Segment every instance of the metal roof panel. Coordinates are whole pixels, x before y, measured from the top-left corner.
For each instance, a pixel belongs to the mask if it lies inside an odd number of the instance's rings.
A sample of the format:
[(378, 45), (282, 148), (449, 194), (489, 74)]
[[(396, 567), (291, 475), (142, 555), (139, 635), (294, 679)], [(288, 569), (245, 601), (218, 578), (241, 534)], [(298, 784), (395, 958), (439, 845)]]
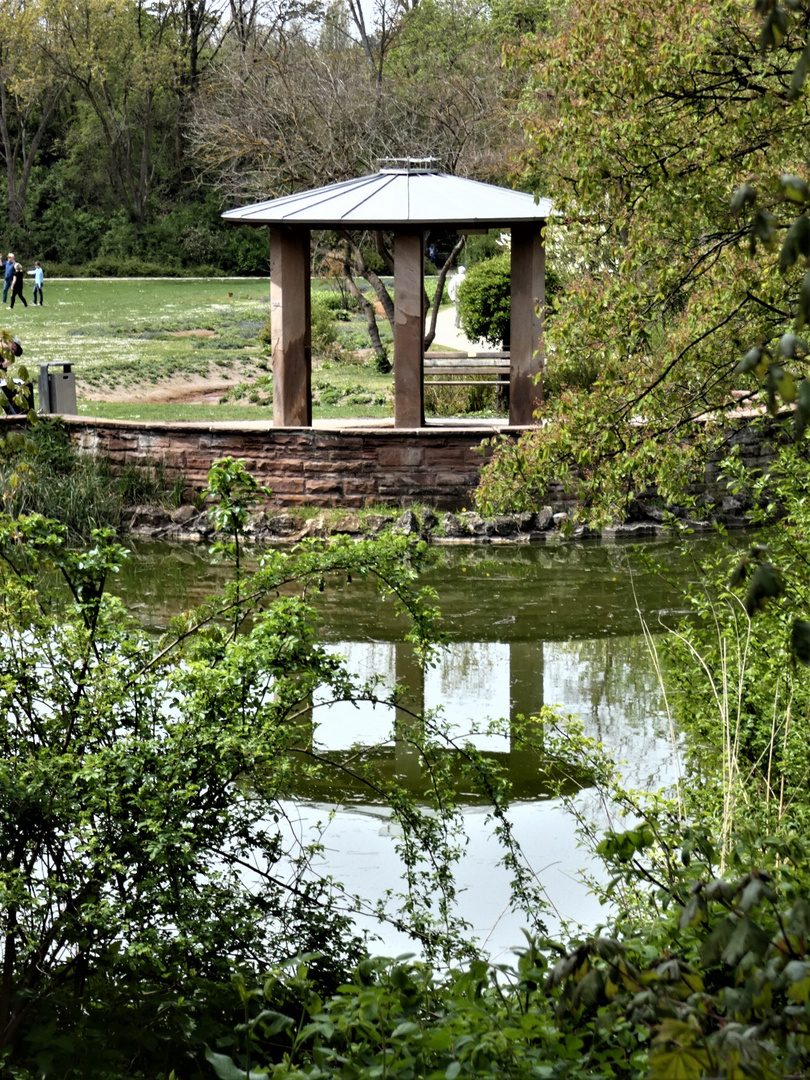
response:
[(311, 227), (356, 227), (398, 225), (454, 225), (458, 224), (505, 225), (515, 222), (545, 220), (551, 215), (551, 200), (481, 182), (428, 170), (390, 169), (366, 176), (228, 211), (222, 217), (236, 224), (298, 224)]

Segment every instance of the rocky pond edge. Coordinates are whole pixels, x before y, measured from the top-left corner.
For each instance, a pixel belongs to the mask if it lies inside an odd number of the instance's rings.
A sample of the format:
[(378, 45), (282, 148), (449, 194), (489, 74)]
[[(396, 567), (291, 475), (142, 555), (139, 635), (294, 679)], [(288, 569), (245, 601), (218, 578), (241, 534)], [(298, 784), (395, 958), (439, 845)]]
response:
[[(623, 523), (599, 529), (584, 525), (570, 526), (569, 514), (546, 505), (536, 511), (502, 515), (486, 518), (473, 511), (439, 513), (428, 507), (369, 512), (336, 511), (309, 513), (257, 511), (252, 514), (245, 530), (246, 539), (257, 544), (293, 544), (308, 538), (324, 538), (338, 534), (370, 538), (389, 529), (407, 535), (417, 535), (436, 545), (519, 543), (540, 543), (563, 539), (638, 539), (670, 534), (667, 520), (674, 516), (683, 528), (696, 533), (712, 531), (718, 523), (727, 528), (743, 528), (750, 524), (749, 507), (741, 500), (732, 496), (706, 507), (706, 518), (679, 509), (669, 510), (637, 500), (631, 505), (629, 518)], [(122, 529), (127, 535), (147, 539), (193, 542), (204, 542), (214, 538), (215, 532), (206, 509), (185, 504), (173, 510), (153, 505), (131, 507), (122, 514)]]

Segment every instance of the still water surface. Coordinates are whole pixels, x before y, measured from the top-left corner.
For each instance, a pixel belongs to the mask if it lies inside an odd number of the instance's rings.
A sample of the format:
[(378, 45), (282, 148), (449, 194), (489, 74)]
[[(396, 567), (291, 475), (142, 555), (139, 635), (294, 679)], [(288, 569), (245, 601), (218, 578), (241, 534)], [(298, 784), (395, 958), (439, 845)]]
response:
[[(635, 548), (625, 544), (594, 542), (537, 547), (466, 547), (438, 549), (436, 565), (424, 578), (437, 591), (449, 642), (437, 666), (423, 672), (401, 640), (405, 629), (390, 603), (379, 602), (370, 586), (357, 582), (324, 593), (322, 637), (362, 677), (380, 673), (388, 685), (407, 685), (417, 706), (441, 709), (457, 735), (481, 729), (486, 719), (536, 713), (544, 703), (581, 718), (586, 732), (603, 743), (631, 786), (651, 791), (671, 784), (678, 772), (677, 749), (650, 652), (641, 631), (642, 617), (654, 632), (675, 621), (682, 610), (681, 594), (643, 566)], [(547, 921), (552, 930), (563, 920), (594, 926), (605, 914), (580, 880), (582, 870), (597, 871), (578, 844), (574, 822), (557, 799), (549, 798), (537, 783), (533, 761), (510, 753), (509, 738), (476, 734), (478, 747), (506, 757), (515, 793), (512, 815), (518, 840), (553, 905)], [(323, 829), (324, 871), (371, 900), (396, 887), (401, 873), (387, 811), (345, 792), (337, 804), (303, 798), (287, 809), (302, 841)], [(201, 601), (225, 580), (228, 570), (211, 563), (202, 547), (142, 544), (116, 587), (144, 624), (158, 628), (175, 612)], [(472, 933), (497, 960), (521, 942), (522, 917), (508, 910), (508, 873), (497, 865), (499, 850), (486, 821), (487, 809), (471, 798), (464, 814), (470, 840), (456, 879), (462, 893), (459, 912), (473, 925)], [(340, 705), (315, 710), (315, 744), (333, 751), (378, 744), (396, 772), (406, 776), (418, 765), (400, 754), (393, 733), (394, 716), (378, 707)], [(362, 926), (380, 937), (376, 949), (387, 954), (409, 950), (408, 940), (375, 922)], [(688, 561), (679, 564), (674, 547), (660, 541), (650, 546), (685, 581), (694, 569)], [(577, 806), (602, 822), (607, 812), (592, 789), (577, 794)], [(712, 548), (716, 540), (694, 540), (695, 555)]]

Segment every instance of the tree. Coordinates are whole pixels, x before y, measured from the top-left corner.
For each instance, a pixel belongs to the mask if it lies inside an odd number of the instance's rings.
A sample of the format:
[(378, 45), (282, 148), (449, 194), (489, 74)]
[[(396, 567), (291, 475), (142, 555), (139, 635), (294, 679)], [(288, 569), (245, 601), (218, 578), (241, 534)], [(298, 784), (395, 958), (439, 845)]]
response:
[[(341, 181), (376, 169), (384, 159), (432, 155), (443, 170), (490, 180), (505, 178), (508, 156), (516, 141), (510, 109), (518, 74), (501, 71), (501, 37), (493, 33), (487, 8), (464, 0), (434, 0), (411, 7), (380, 2), (374, 9), (374, 27), (366, 25), (368, 14), (358, 6), (331, 5), (317, 39), (300, 23), (281, 24), (270, 39), (252, 40), (249, 50), (223, 49), (221, 67), (199, 100), (195, 118), (195, 147), (206, 177), (223, 187), (233, 199), (267, 198)], [(365, 311), (374, 348), (382, 356), (374, 305), (366, 301), (356, 279), (366, 278), (393, 327), (393, 296), (365, 257), (367, 237), (345, 232), (340, 236), (346, 285)], [(389, 239), (377, 230), (370, 242), (389, 274), (393, 265)], [(443, 283), (461, 244), (443, 266), (426, 346), (432, 342)]]
[(156, 177), (157, 163), (174, 127), (176, 100), (173, 93), (173, 70), (176, 41), (169, 25), (157, 18), (143, 0), (116, 0), (111, 4), (88, 0), (78, 4), (54, 0), (53, 17), (66, 46), (48, 54), (57, 71), (78, 91), (85, 115), (89, 112), (97, 125), (95, 130), (85, 123), (72, 125), (74, 136), (87, 140), (79, 153), (85, 154), (97, 139), (106, 152), (107, 179), (112, 181), (118, 198), (134, 221), (143, 224)]
[(58, 51), (60, 47), (55, 38), (57, 33), (48, 4), (31, 0), (16, 0), (3, 6), (0, 12), (0, 147), (4, 159), (8, 197), (8, 224), (14, 226), (24, 220), (28, 186), (32, 168), (66, 86), (66, 81), (48, 58), (48, 52)]
[[(664, 12), (645, 0), (623, 7), (586, 2), (573, 9), (559, 34), (525, 42), (514, 55), (531, 73), (523, 104), (530, 147), (523, 159), (522, 176), (553, 197), (561, 218), (550, 230), (550, 250), (560, 232), (574, 238), (574, 277), (561, 297), (548, 339), (549, 367), (561, 389), (543, 414), (547, 424), (523, 442), (518, 457), (507, 448), (489, 472), (480, 500), (489, 507), (522, 497), (512, 479), (519, 476), (529, 501), (542, 499), (552, 478), (571, 484), (581, 495), (586, 515), (596, 518), (621, 517), (632, 497), (655, 486), (664, 500), (678, 500), (701, 472), (707, 453), (721, 441), (725, 416), (740, 404), (732, 395), (740, 353), (779, 334), (798, 300), (799, 279), (795, 268), (757, 267), (750, 257), (751, 223), (731, 213), (731, 195), (746, 175), (765, 175), (764, 188), (776, 196), (779, 173), (801, 174), (806, 98), (789, 93), (792, 65), (786, 56), (760, 50), (760, 21), (747, 2), (672, 4)], [(765, 208), (754, 228), (756, 242), (773, 243), (787, 224)], [(599, 373), (592, 387), (582, 390), (582, 370)]]

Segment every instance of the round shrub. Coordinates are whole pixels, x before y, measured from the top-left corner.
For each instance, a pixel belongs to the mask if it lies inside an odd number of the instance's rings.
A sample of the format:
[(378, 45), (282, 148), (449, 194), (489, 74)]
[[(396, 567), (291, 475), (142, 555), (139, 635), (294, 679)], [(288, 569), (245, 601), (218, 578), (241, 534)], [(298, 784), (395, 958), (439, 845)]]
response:
[(508, 349), (510, 340), (510, 304), (511, 255), (503, 254), (484, 261), (470, 268), (458, 291), (459, 317), (466, 336), (473, 341), (484, 339), (493, 347)]
[[(472, 341), (483, 339), (492, 347), (508, 350), (510, 345), (511, 289), (511, 254), (505, 253), (483, 261), (471, 267), (459, 289), (458, 299), (460, 322), (467, 337)], [(546, 290), (547, 304), (560, 287), (559, 279), (553, 269), (546, 266)]]

